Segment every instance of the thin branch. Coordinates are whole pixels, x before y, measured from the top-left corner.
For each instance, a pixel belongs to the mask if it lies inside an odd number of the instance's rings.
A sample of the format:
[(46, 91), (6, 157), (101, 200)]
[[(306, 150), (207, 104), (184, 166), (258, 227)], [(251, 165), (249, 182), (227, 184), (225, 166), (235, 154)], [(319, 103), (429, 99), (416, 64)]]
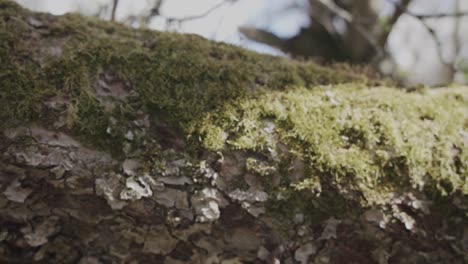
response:
[[(423, 20), (416, 17), (413, 18), (416, 18), (422, 24), (433, 39), (436, 45), (436, 47), (437, 55), (441, 63), (447, 67), (452, 68), (452, 64), (446, 61), (443, 56), (442, 43), (438, 37), (434, 29)], [(407, 13), (410, 15), (412, 14)]]
[(341, 18), (348, 24), (356, 29), (366, 40), (372, 47), (376, 52), (377, 55), (376, 58), (384, 58), (385, 53), (382, 47), (380, 46), (378, 41), (372, 33), (363, 28), (360, 24), (356, 23), (352, 15), (346, 10), (340, 7), (330, 0), (317, 0), (317, 2), (334, 14)]
[(157, 0), (154, 5), (150, 12), (150, 16), (155, 16), (160, 15), (160, 10), (163, 3), (163, 0)]
[(457, 18), (465, 16), (468, 16), (468, 11), (464, 11), (466, 12), (445, 13), (433, 14), (417, 14), (406, 12), (410, 15), (416, 18), (421, 19), (429, 19), (440, 18), (453, 17)]
[(115, 17), (117, 8), (119, 1), (120, 0), (113, 0), (113, 3), (111, 15), (111, 21), (115, 21)]
[[(460, 35), (459, 33), (461, 21), (461, 17), (455, 17), (453, 34), (454, 50), (454, 54), (452, 59), (451, 76), (450, 75), (452, 83), (455, 79), (455, 78), (457, 71), (457, 59), (460, 55), (461, 47)], [(456, 0), (455, 3), (454, 10), (455, 8), (455, 13), (458, 13), (460, 9), (461, 5), (461, 4), (460, 0)]]
[[(453, 61), (455, 62), (458, 56), (460, 55), (461, 47), (462, 44), (460, 38), (460, 23), (461, 17), (457, 16), (456, 18), (455, 16), (455, 25), (453, 29), (453, 40), (454, 54)], [(460, 0), (456, 0), (455, 3), (455, 10), (457, 14), (460, 10), (461, 4)]]
[(226, 0), (222, 1), (205, 11), (199, 14), (191, 16), (181, 17), (180, 18), (176, 17), (164, 16), (164, 15), (160, 13), (160, 8), (162, 1), (163, 0), (159, 0), (157, 3), (157, 7), (153, 8), (147, 18), (148, 22), (152, 17), (157, 16), (161, 17), (166, 20), (169, 24), (174, 23), (180, 23), (188, 21), (195, 20), (203, 18), (207, 16), (218, 9), (229, 3), (236, 1), (237, 0)]
[(443, 56), (442, 44), (441, 40), (437, 36), (435, 30), (431, 26), (427, 24), (426, 19), (435, 18), (441, 18), (450, 17), (456, 19), (455, 23), (455, 39), (458, 32), (458, 27), (457, 23), (459, 22), (459, 18), (463, 16), (468, 15), (468, 12), (458, 12), (458, 2), (457, 0), (456, 7), (456, 12), (449, 14), (437, 14), (417, 15), (410, 12), (405, 13), (416, 19), (422, 24), (431, 36), (435, 42), (436, 46), (437, 55), (441, 63), (452, 71), (452, 75), (455, 70), (454, 64), (457, 53), (457, 43), (455, 43), (455, 56), (452, 62), (446, 61)]
[[(459, 54), (460, 56), (461, 48), (462, 44), (460, 36), (460, 32), (459, 32), (461, 24), (461, 17), (457, 17), (459, 16), (455, 17), (454, 36), (454, 59), (453, 57), (454, 64)], [(455, 5), (455, 9), (456, 13), (458, 13), (460, 9), (461, 5), (461, 1), (460, 0), (456, 0)]]
[[(432, 14), (415, 14), (407, 10), (409, 2), (404, 0), (401, 5), (395, 4), (395, 6), (397, 9), (398, 17), (402, 15), (402, 14), (406, 14), (416, 19), (423, 25), (426, 30), (431, 36), (435, 43), (436, 47), (436, 52), (440, 62), (451, 71), (451, 75), (452, 81), (455, 72), (455, 68), (454, 63), (455, 59), (451, 62), (446, 60), (443, 55), (442, 42), (438, 37), (435, 31), (426, 21), (427, 19), (440, 18), (450, 17), (456, 19), (455, 32), (455, 38), (457, 38), (458, 28), (458, 22), (461, 17), (468, 15), (468, 12), (459, 12), (458, 5), (458, 0), (456, 4), (456, 12), (450, 14), (446, 13)], [(457, 43), (455, 43), (455, 51), (457, 54)], [(385, 38), (385, 42), (388, 37), (389, 31)], [(405, 2), (408, 2), (405, 7)], [(393, 22), (396, 23), (396, 20)]]
[[(436, 18), (455, 17), (459, 17), (468, 16), (468, 11), (461, 11), (457, 10), (453, 13), (443, 13), (423, 14), (419, 14), (413, 13), (408, 11), (406, 7), (405, 7), (403, 11), (407, 14), (418, 19), (432, 19)], [(407, 1), (408, 0), (401, 0), (404, 1), (400, 4), (398, 4), (391, 0), (385, 0), (388, 2), (392, 4), (397, 8), (398, 13), (398, 9), (402, 9)]]
[(159, 16), (160, 14), (160, 10), (162, 6), (163, 2), (163, 0), (157, 0), (154, 2), (154, 6), (152, 7), (147, 15), (143, 15), (140, 21), (143, 25), (147, 26), (152, 18), (155, 16)]
[(344, 20), (349, 23), (352, 23), (353, 21), (353, 16), (346, 10), (335, 4), (333, 1), (329, 0), (317, 0), (317, 2), (333, 13), (338, 16)]

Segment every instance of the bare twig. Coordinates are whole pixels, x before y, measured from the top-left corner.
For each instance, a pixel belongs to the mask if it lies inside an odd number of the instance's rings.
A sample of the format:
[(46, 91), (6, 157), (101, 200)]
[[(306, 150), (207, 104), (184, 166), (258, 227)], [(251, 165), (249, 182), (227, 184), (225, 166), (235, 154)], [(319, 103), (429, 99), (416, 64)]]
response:
[[(405, 0), (403, 0), (402, 4), (398, 5), (395, 4), (400, 17), (402, 14), (406, 14), (418, 20), (424, 27), (434, 41), (436, 46), (436, 52), (440, 62), (446, 67), (450, 70), (451, 78), (452, 82), (456, 72), (455, 63), (457, 57), (460, 49), (459, 46), (459, 42), (458, 38), (459, 22), (460, 18), (464, 16), (468, 16), (468, 11), (462, 12), (459, 11), (459, 0), (456, 1), (455, 5), (456, 5), (454, 13), (448, 13), (426, 14), (416, 14), (408, 11), (407, 8), (409, 1), (405, 7)], [(446, 60), (443, 55), (443, 43), (438, 37), (433, 27), (432, 27), (425, 21), (428, 19), (434, 19), (445, 18), (447, 17), (456, 19), (455, 23), (454, 34), (454, 56), (452, 60)], [(388, 38), (388, 34), (386, 37)]]
[[(448, 14), (435, 14), (417, 15), (410, 12), (405, 13), (416, 19), (424, 26), (433, 39), (436, 45), (436, 49), (437, 55), (441, 63), (445, 66), (451, 71), (452, 79), (456, 71), (455, 64), (456, 58), (459, 52), (458, 34), (459, 26), (459, 19), (463, 16), (468, 15), (468, 12), (459, 12), (459, 1), (457, 0), (455, 4), (456, 13)], [(435, 31), (426, 21), (426, 19), (435, 18), (444, 18), (446, 17), (450, 17), (455, 19), (454, 38), (454, 56), (452, 61), (448, 61), (444, 58), (443, 54), (442, 43), (438, 37)]]
[(120, 0), (113, 0), (113, 4), (111, 14), (111, 21), (115, 21), (115, 17), (117, 8), (119, 1)]
[(391, 0), (385, 0), (388, 2), (392, 4), (397, 8), (397, 12), (402, 11), (407, 14), (418, 19), (432, 19), (436, 18), (455, 17), (459, 17), (468, 16), (468, 11), (459, 11), (459, 7), (454, 13), (442, 13), (422, 14), (417, 14), (406, 10), (409, 3), (404, 3), (412, 1), (402, 0), (402, 4), (398, 4)]
[(222, 1), (205, 11), (199, 14), (191, 16), (181, 17), (176, 17), (166, 16), (162, 14), (161, 15), (160, 8), (163, 0), (159, 0), (156, 6), (152, 9), (150, 13), (147, 17), (147, 21), (149, 21), (152, 17), (157, 16), (158, 16), (166, 20), (168, 24), (176, 23), (180, 23), (184, 22), (203, 18), (207, 16), (218, 9), (229, 3), (236, 1), (237, 0), (226, 0)]
[(436, 49), (438, 57), (442, 64), (443, 64), (447, 67), (451, 68), (452, 66), (452, 64), (451, 63), (446, 61), (443, 56), (442, 43), (438, 37), (434, 29), (423, 20), (416, 17), (413, 18), (416, 18), (422, 24), (433, 39), (436, 45)]
[(140, 20), (140, 21), (143, 25), (147, 26), (152, 18), (155, 16), (159, 16), (161, 7), (164, 1), (162, 0), (156, 0), (154, 3), (153, 8), (152, 6), (148, 14), (143, 15)]
[[(458, 58), (460, 54), (461, 48), (460, 33), (459, 35), (461, 17), (455, 17), (455, 22), (453, 34), (454, 49), (454, 53), (452, 61), (451, 74), (451, 79), (452, 83), (455, 79), (455, 78), (457, 71), (457, 58)], [(456, 0), (454, 10), (455, 8), (455, 13), (458, 13), (460, 9), (461, 4), (460, 0)]]
[(416, 14), (407, 12), (407, 13), (416, 18), (421, 19), (429, 19), (440, 18), (453, 17), (457, 18), (465, 16), (468, 16), (468, 11), (464, 11), (466, 12), (445, 13), (431, 14)]
[(352, 23), (353, 21), (354, 20), (352, 15), (346, 10), (337, 5), (333, 1), (329, 0), (317, 0), (317, 2), (336, 15), (344, 20), (348, 23)]

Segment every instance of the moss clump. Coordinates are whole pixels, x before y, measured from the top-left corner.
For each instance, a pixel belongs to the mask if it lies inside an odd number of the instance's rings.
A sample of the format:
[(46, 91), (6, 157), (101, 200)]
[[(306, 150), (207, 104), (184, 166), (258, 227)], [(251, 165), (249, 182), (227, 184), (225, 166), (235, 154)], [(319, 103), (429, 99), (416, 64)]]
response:
[(12, 1), (0, 1), (0, 14), (15, 14), (23, 11), (21, 7), (19, 5)]
[[(175, 126), (186, 129), (191, 126), (192, 122), (232, 101), (269, 90), (280, 90), (292, 85), (310, 86), (320, 84), (351, 82), (368, 82), (367, 78), (363, 75), (325, 68), (310, 62), (297, 62), (257, 54), (229, 45), (214, 43), (197, 36), (132, 29), (117, 24), (71, 14), (60, 17), (54, 17), (43, 14), (32, 13), (9, 1), (1, 0), (0, 5), (5, 8), (0, 12), (0, 35), (3, 41), (0, 45), (2, 86), (0, 93), (0, 104), (7, 110), (1, 113), (4, 126), (36, 120), (43, 111), (43, 101), (53, 96), (65, 96), (75, 105), (85, 105), (78, 100), (95, 96), (92, 88), (96, 86), (100, 73), (110, 73), (117, 76), (134, 89), (132, 109), (152, 113)], [(92, 142), (105, 141), (102, 137), (104, 127), (92, 125), (103, 122), (101, 114), (96, 120), (87, 122), (77, 121), (72, 124), (82, 124), (73, 131), (90, 131), (98, 128), (99, 132), (85, 133)], [(87, 97), (82, 97), (82, 90), (88, 90)], [(222, 137), (222, 132), (218, 131), (217, 137)], [(31, 24), (31, 17), (36, 22)]]
[[(320, 196), (318, 197), (313, 193), (306, 190), (300, 190), (289, 188), (281, 188), (275, 192), (282, 197), (279, 199), (270, 199), (266, 204), (268, 211), (272, 213), (276, 220), (283, 222), (291, 221), (295, 216), (297, 214), (302, 214), (306, 223), (320, 223), (326, 220), (332, 216), (339, 218), (355, 219), (359, 214), (359, 205), (354, 201), (347, 200), (342, 196), (338, 196), (332, 192), (325, 192)], [(295, 224), (293, 223), (282, 225), (285, 230), (285, 235), (290, 237), (290, 226)]]
[(257, 174), (257, 175), (265, 177), (275, 172), (276, 168), (275, 167), (268, 164), (267, 163), (254, 158), (247, 158), (246, 163), (246, 169), (251, 172)]
[[(310, 176), (291, 186), (301, 190), (309, 186), (316, 193), (323, 189), (322, 185), (335, 189), (345, 195), (359, 195), (364, 205), (381, 204), (386, 203), (390, 197), (390, 193), (412, 188), (434, 194), (445, 195), (456, 193), (468, 194), (468, 161), (466, 135), (468, 120), (468, 91), (464, 88), (451, 88), (427, 91), (426, 93), (410, 93), (389, 88), (367, 88), (360, 85), (345, 84), (333, 87), (321, 86), (310, 89), (299, 87), (289, 89), (285, 91), (276, 91), (235, 103), (214, 114), (209, 115), (212, 122), (204, 121), (205, 128), (201, 129), (206, 134), (206, 126), (215, 130), (227, 131), (228, 137), (225, 141), (211, 144), (250, 150), (260, 150), (276, 146), (276, 142), (285, 142), (292, 152), (306, 160)], [(274, 130), (266, 132), (261, 128), (266, 119), (273, 124)], [(266, 134), (275, 136), (275, 142), (265, 140)]]
[(44, 82), (39, 80), (40, 73), (40, 69), (30, 61), (26, 59), (29, 54), (27, 48), (22, 40), (27, 37), (29, 33), (27, 25), (22, 19), (22, 14), (23, 10), (15, 4), (8, 1), (1, 1), (0, 4), (0, 36), (0, 82), (1, 86), (0, 93), (0, 103), (1, 107), (0, 116), (2, 123), (0, 126), (9, 125), (37, 117), (42, 111), (42, 100), (53, 93), (53, 89)]

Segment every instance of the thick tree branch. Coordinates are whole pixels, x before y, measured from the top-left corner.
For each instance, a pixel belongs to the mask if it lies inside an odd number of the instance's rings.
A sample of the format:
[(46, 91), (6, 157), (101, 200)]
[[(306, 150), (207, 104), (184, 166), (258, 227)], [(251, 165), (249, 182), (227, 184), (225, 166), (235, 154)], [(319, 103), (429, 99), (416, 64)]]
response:
[(382, 58), (385, 53), (382, 47), (380, 46), (378, 41), (372, 33), (368, 31), (364, 28), (358, 23), (357, 23), (353, 17), (349, 12), (335, 4), (332, 0), (317, 0), (317, 4), (318, 3), (327, 9), (332, 13), (343, 19), (347, 24), (354, 28), (363, 36), (376, 52), (378, 58)]
[(115, 17), (117, 8), (119, 1), (120, 0), (114, 0), (113, 3), (111, 14), (111, 21), (115, 21)]
[[(465, 86), (411, 92), (395, 88), (387, 81), (373, 81), (352, 67), (326, 68), (315, 64), (256, 54), (237, 47), (211, 42), (198, 36), (149, 31), (77, 16), (54, 17), (25, 10), (12, 1), (0, 0), (0, 88), (0, 262), (5, 263), (252, 263), (318, 263), (378, 263), (390, 259), (395, 263), (407, 263), (409, 258), (426, 263), (461, 263), (466, 257), (463, 241), (466, 237), (466, 187), (464, 146), (467, 138), (468, 93)], [(455, 221), (459, 228), (448, 229)], [(65, 52), (51, 54), (57, 48)]]

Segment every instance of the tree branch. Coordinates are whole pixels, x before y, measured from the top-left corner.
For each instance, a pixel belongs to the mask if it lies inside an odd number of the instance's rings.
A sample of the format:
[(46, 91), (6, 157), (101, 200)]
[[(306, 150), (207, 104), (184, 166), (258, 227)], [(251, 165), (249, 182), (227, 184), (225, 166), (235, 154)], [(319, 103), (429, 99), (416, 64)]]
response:
[(453, 17), (460, 18), (458, 17), (468, 16), (468, 11), (463, 11), (465, 12), (446, 13), (430, 14), (416, 14), (408, 12), (407, 13), (412, 16), (419, 19), (431, 19), (438, 18)]
[[(455, 78), (457, 71), (457, 58), (459, 57), (461, 50), (461, 46), (462, 44), (460, 40), (460, 36), (459, 32), (461, 24), (461, 17), (456, 16), (458, 17), (453, 18), (455, 19), (455, 23), (453, 32), (454, 50), (454, 54), (452, 60), (451, 75), (451, 79), (452, 83), (455, 79)], [(457, 14), (460, 10), (461, 4), (460, 0), (456, 0), (455, 5), (455, 10)]]
[(344, 20), (348, 24), (353, 27), (363, 36), (376, 52), (378, 58), (382, 58), (385, 53), (383, 49), (379, 44), (378, 40), (372, 34), (372, 33), (363, 28), (360, 24), (356, 23), (352, 15), (346, 10), (340, 7), (330, 0), (317, 0), (317, 4), (318, 3), (327, 9), (331, 12)]
[(438, 37), (434, 29), (430, 26), (422, 19), (420, 19), (416, 17), (413, 18), (416, 18), (422, 24), (433, 39), (436, 45), (436, 49), (438, 57), (442, 64), (443, 64), (447, 67), (451, 68), (452, 67), (451, 63), (450, 63), (446, 61), (445, 60), (443, 56), (442, 45), (442, 43)]
[(384, 32), (380, 38), (379, 37), (379, 42), (382, 48), (386, 45), (388, 38), (392, 30), (394, 25), (398, 20), (402, 14), (406, 12), (409, 5), (412, 0), (402, 0), (401, 4), (397, 5), (395, 5), (395, 9), (396, 9), (394, 13), (390, 19), (384, 30)]
[(111, 21), (115, 21), (115, 17), (117, 8), (119, 1), (120, 0), (113, 0), (113, 3), (111, 15)]
[(454, 58), (452, 62), (446, 61), (443, 56), (442, 46), (442, 42), (437, 36), (436, 32), (431, 26), (427, 24), (426, 20), (434, 18), (443, 18), (448, 17), (456, 19), (455, 24), (455, 38), (457, 37), (458, 31), (458, 21), (460, 17), (468, 15), (468, 12), (460, 12), (458, 8), (458, 0), (456, 3), (455, 12), (451, 14), (446, 13), (418, 15), (410, 12), (406, 12), (406, 14), (418, 20), (422, 24), (433, 39), (436, 45), (437, 56), (442, 64), (451, 70), (453, 76), (455, 69), (454, 63), (458, 52), (459, 47), (458, 47), (455, 39), (455, 53)]
[(237, 0), (226, 0), (222, 1), (205, 11), (199, 14), (190, 16), (183, 17), (177, 18), (179, 17), (172, 17), (161, 14), (160, 9), (161, 6), (163, 1), (159, 0), (158, 2), (157, 0), (155, 7), (153, 7), (149, 15), (147, 16), (146, 21), (149, 21), (152, 17), (157, 16), (161, 17), (166, 20), (169, 24), (175, 22), (180, 23), (193, 20), (200, 19), (207, 16), (218, 9), (227, 4), (235, 1)]

